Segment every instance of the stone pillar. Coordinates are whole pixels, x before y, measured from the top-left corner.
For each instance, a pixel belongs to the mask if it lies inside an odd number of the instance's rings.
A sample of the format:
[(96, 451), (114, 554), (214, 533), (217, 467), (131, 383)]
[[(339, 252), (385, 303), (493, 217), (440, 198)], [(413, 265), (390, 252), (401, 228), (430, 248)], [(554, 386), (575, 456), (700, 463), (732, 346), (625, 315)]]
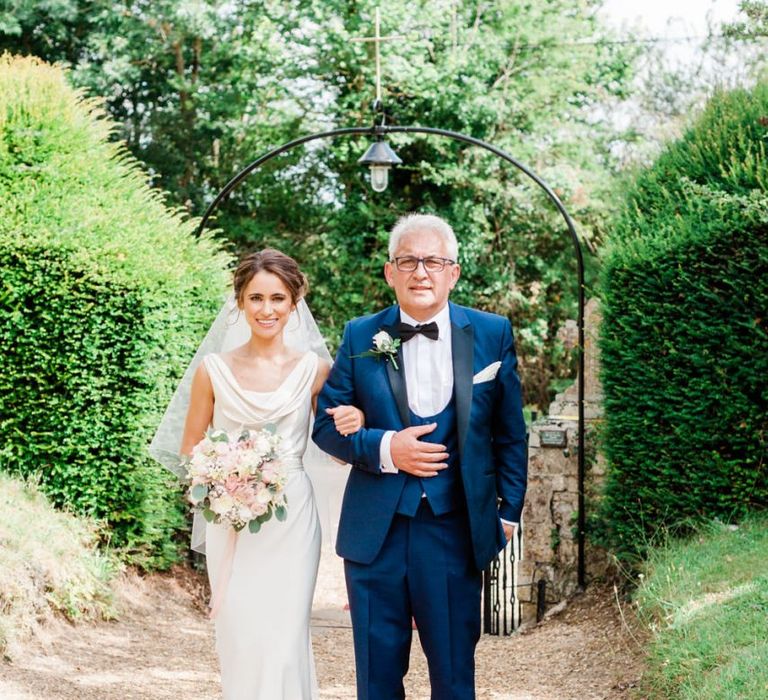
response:
[[(546, 582), (546, 607), (564, 600), (574, 593), (577, 587), (578, 544), (577, 537), (578, 493), (578, 381), (562, 393), (557, 395), (546, 416), (532, 424), (529, 437), (528, 490), (523, 515), (523, 553), (518, 569), (518, 587), (523, 624), (536, 622), (537, 582), (543, 578)], [(594, 298), (587, 303), (585, 313), (585, 420), (588, 441), (590, 427), (602, 418), (602, 392), (599, 380), (599, 360), (596, 342), (600, 319), (599, 304)], [(591, 478), (603, 471), (599, 463), (588, 470)]]

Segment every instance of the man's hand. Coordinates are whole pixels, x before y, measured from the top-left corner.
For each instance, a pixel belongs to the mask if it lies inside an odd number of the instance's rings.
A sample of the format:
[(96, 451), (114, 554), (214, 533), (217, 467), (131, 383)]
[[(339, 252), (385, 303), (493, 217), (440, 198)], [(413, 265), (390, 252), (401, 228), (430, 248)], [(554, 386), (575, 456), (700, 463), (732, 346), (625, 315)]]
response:
[(506, 538), (507, 542), (509, 542), (515, 533), (517, 527), (517, 523), (509, 523), (502, 521), (502, 525)]
[(335, 407), (326, 409), (326, 413), (332, 416), (336, 430), (343, 436), (347, 436), (355, 433), (363, 427), (365, 423), (363, 412), (354, 406), (348, 405), (342, 405)]
[(410, 427), (395, 433), (392, 437), (390, 445), (390, 452), (394, 465), (400, 470), (418, 477), (433, 477), (448, 466), (445, 462), (449, 456), (444, 445), (419, 441), (420, 436), (433, 432), (437, 426), (436, 422), (428, 425)]

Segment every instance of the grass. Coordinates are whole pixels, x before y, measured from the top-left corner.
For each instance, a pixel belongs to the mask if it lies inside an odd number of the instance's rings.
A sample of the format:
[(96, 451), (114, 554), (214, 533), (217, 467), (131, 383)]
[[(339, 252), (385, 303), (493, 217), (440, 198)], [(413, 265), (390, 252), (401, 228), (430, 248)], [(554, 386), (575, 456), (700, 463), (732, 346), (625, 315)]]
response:
[(94, 523), (69, 513), (56, 511), (35, 486), (0, 473), (0, 511), (3, 515), (0, 521), (0, 651), (11, 656), (14, 644), (22, 641), (36, 630), (41, 623), (58, 614), (72, 621), (87, 619), (108, 619), (113, 615), (111, 581), (119, 569), (115, 559), (97, 549), (98, 533)]
[(695, 538), (684, 541), (673, 541), (653, 551), (647, 563), (643, 581), (635, 595), (640, 616), (654, 633), (649, 649), (648, 669), (643, 678), (638, 696), (652, 700), (763, 700), (768, 697), (768, 517), (751, 518), (737, 527), (715, 524), (705, 527)]

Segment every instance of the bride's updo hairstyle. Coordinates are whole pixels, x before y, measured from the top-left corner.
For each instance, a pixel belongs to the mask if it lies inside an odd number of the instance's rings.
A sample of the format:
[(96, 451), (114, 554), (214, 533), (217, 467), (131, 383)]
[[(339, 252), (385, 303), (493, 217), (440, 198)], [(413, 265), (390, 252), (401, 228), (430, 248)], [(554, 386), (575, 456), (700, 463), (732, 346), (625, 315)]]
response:
[(301, 271), (296, 261), (291, 257), (275, 249), (267, 248), (258, 252), (247, 254), (239, 263), (234, 273), (233, 282), (234, 293), (239, 306), (242, 304), (245, 290), (254, 276), (261, 271), (266, 271), (279, 277), (289, 291), (294, 305), (308, 292), (308, 282), (306, 277)]

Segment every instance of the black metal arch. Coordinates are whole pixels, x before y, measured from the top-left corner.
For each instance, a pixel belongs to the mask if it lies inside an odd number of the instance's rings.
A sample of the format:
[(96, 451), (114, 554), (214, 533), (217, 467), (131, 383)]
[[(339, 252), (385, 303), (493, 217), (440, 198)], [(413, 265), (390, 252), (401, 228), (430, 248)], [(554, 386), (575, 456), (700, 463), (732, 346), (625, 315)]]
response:
[(581, 245), (572, 220), (561, 201), (550, 187), (534, 172), (505, 151), (477, 138), (443, 129), (415, 126), (390, 126), (381, 124), (370, 127), (350, 127), (315, 133), (288, 142), (262, 155), (239, 172), (226, 184), (206, 210), (197, 229), (197, 235), (201, 234), (210, 218), (219, 205), (248, 175), (270, 160), (298, 146), (315, 140), (354, 135), (366, 135), (375, 138), (394, 133), (418, 133), (445, 137), (483, 148), (512, 165), (531, 179), (543, 190), (564, 219), (573, 244), (577, 262), (578, 288), (578, 478), (579, 485), (578, 500), (578, 586), (585, 588), (585, 506), (584, 502), (585, 480), (584, 377), (585, 364), (584, 343), (584, 316), (585, 298), (584, 263)]

